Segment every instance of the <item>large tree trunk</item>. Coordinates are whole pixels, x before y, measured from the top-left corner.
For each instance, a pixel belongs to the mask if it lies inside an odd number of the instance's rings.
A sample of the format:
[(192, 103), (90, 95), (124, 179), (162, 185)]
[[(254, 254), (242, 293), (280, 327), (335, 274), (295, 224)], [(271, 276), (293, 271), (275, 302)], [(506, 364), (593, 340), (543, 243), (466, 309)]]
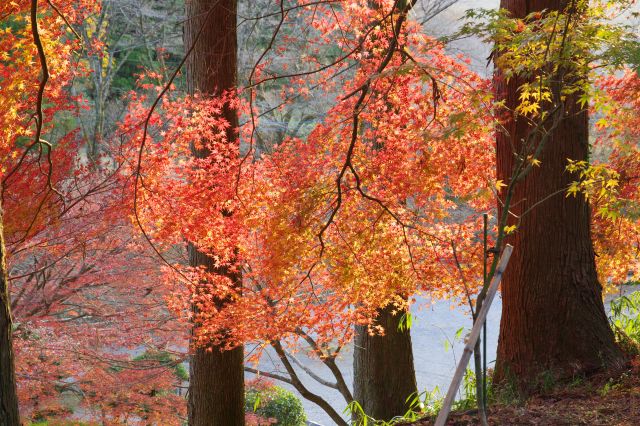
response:
[[(244, 375), (243, 362), (244, 354), (242, 346), (224, 352), (220, 347), (213, 346), (208, 348), (197, 348), (191, 357), (189, 370), (190, 376), (188, 401), (189, 421), (189, 426), (241, 426), (245, 425), (244, 410)], [(190, 246), (189, 255), (191, 265), (203, 265), (214, 271), (211, 259)], [(239, 281), (240, 275), (235, 273), (234, 280)]]
[[(191, 93), (199, 92), (210, 95), (219, 95), (222, 91), (236, 88), (237, 49), (236, 28), (236, 0), (191, 0), (186, 2), (187, 11), (185, 25), (185, 48), (189, 49), (195, 42), (195, 47), (187, 63), (187, 85)], [(244, 391), (243, 346), (225, 352), (219, 347), (214, 347), (196, 349), (190, 360), (189, 411), (189, 426), (237, 426), (244, 425)], [(213, 260), (189, 246), (189, 259), (192, 266), (204, 266), (214, 272), (227, 275), (240, 287), (241, 277), (224, 269), (216, 270)], [(238, 143), (236, 133), (238, 122), (237, 111), (227, 110), (223, 113), (231, 125), (228, 134), (229, 143)], [(195, 156), (206, 156), (208, 152), (194, 151)], [(199, 39), (195, 41), (202, 28)]]
[(4, 238), (2, 215), (2, 208), (0, 204), (0, 426), (16, 426), (20, 424), (18, 403), (15, 374), (12, 333), (11, 299), (10, 297), (5, 257), (6, 257)]
[(354, 398), (361, 406), (365, 414), (379, 420), (389, 421), (395, 416), (403, 416), (408, 409), (407, 398), (413, 394), (417, 394), (417, 390), (410, 333), (408, 329), (402, 331), (398, 328), (401, 316), (392, 314), (393, 307), (390, 305), (379, 310), (376, 323), (384, 327), (385, 332), (383, 336), (369, 334), (366, 326), (356, 326), (356, 333), (354, 345)]
[[(567, 159), (586, 160), (588, 155), (588, 113), (579, 107), (573, 98), (566, 103), (566, 113), (546, 144), (542, 153), (540, 167), (536, 167), (524, 180), (517, 184), (510, 210), (518, 216), (537, 203), (542, 202), (523, 217), (515, 235), (509, 238), (515, 249), (502, 281), (502, 295), (503, 303), (495, 378), (499, 382), (514, 381), (520, 391), (531, 391), (549, 377), (560, 378), (591, 371), (619, 363), (623, 359), (607, 320), (602, 299), (602, 289), (597, 276), (590, 230), (590, 208), (584, 197), (566, 197), (562, 191), (575, 177), (566, 172)], [(510, 134), (497, 133), (497, 176), (505, 182), (509, 183), (515, 159), (513, 147), (517, 150), (530, 129), (522, 119), (505, 124)], [(553, 0), (501, 0), (501, 7), (509, 10), (515, 18), (544, 9), (557, 10), (566, 6), (567, 1)], [(508, 108), (513, 109), (518, 103), (517, 87), (524, 82), (513, 78), (508, 84), (497, 78), (497, 99), (505, 99)]]

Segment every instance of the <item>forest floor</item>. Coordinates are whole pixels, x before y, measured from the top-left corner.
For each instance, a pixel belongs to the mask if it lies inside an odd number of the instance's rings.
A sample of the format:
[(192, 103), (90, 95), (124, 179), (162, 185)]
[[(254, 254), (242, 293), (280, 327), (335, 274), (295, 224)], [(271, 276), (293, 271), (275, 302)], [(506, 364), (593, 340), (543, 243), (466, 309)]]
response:
[[(542, 395), (536, 396), (521, 404), (496, 404), (491, 406), (488, 419), (490, 425), (537, 425), (544, 426), (565, 425), (640, 426), (640, 357), (638, 357), (620, 374), (602, 374), (561, 386)], [(447, 425), (469, 426), (478, 424), (476, 412), (455, 412), (450, 415)], [(410, 424), (414, 426), (430, 426), (434, 424), (433, 419), (424, 419)]]

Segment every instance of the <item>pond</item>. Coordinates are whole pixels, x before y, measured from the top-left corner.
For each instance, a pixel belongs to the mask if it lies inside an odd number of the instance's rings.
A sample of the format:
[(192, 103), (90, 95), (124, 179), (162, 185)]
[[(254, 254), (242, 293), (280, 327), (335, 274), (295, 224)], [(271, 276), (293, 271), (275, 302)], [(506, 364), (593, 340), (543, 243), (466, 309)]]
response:
[[(425, 308), (425, 301), (419, 299), (412, 310), (414, 319), (411, 330), (416, 377), (419, 391), (432, 390), (437, 387), (445, 394), (459, 358), (462, 353), (464, 345), (461, 340), (471, 327), (471, 318), (467, 309), (451, 305), (448, 301), (436, 302)], [(489, 364), (495, 359), (501, 306), (500, 298), (496, 298), (488, 315), (487, 328), (487, 349)], [(335, 408), (340, 412), (345, 408), (345, 402), (341, 395), (335, 390), (327, 388), (300, 372), (300, 377), (309, 390), (322, 396)], [(334, 424), (323, 410), (314, 404), (303, 399), (302, 401), (309, 420), (325, 426)], [(352, 358), (353, 354), (353, 346), (348, 346), (341, 353), (338, 364), (345, 377), (347, 384), (351, 387), (353, 376)], [(306, 358), (302, 355), (295, 356), (317, 374), (330, 381), (332, 377), (327, 368), (318, 360)], [(261, 362), (260, 368), (265, 371), (284, 371), (276, 356), (268, 353)], [(460, 338), (456, 339), (456, 333), (461, 328), (465, 329)], [(295, 392), (294, 388), (286, 384), (275, 383), (282, 386)], [(248, 373), (247, 378), (254, 377)]]

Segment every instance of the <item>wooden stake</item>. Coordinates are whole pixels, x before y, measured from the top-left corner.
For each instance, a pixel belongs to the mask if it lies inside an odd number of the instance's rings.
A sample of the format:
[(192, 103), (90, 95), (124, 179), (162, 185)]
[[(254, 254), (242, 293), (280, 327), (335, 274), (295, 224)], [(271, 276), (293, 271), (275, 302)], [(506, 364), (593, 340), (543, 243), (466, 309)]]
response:
[(467, 341), (461, 358), (449, 388), (441, 409), (435, 422), (435, 426), (445, 426), (448, 417), (456, 394), (473, 351), (476, 341), (477, 341), (496, 293), (512, 252), (513, 246), (507, 244), (503, 251), (496, 270), (491, 282), (481, 310), (477, 315), (477, 318)]

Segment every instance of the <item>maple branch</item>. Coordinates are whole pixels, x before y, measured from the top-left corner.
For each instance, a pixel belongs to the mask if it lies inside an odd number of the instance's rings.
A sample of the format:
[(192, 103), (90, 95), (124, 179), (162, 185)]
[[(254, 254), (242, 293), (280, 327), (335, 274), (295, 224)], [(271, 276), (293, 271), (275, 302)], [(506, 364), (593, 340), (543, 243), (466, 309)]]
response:
[(41, 138), (43, 126), (43, 101), (45, 88), (50, 77), (47, 62), (46, 54), (45, 54), (38, 27), (37, 20), (38, 0), (31, 0), (30, 19), (33, 41), (37, 49), (42, 74), (37, 92), (35, 117), (36, 125), (36, 130), (33, 142), (28, 145), (14, 168), (3, 177), (2, 184), (1, 195), (4, 202), (4, 193), (7, 181), (21, 166), (30, 150), (34, 148), (37, 144), (41, 143)]
[[(336, 215), (342, 204), (342, 180), (347, 170), (349, 169), (353, 170), (352, 161), (353, 154), (357, 140), (359, 125), (360, 113), (360, 109), (366, 98), (373, 78), (373, 76), (369, 76), (361, 86), (343, 98), (344, 101), (359, 92), (361, 93), (353, 108), (351, 140), (347, 150), (345, 161), (336, 179), (337, 196), (336, 197), (335, 206), (332, 210), (328, 219), (322, 227), (317, 235), (321, 247), (319, 257), (321, 258), (325, 249), (325, 244), (323, 236), (326, 231), (333, 222)], [(396, 50), (398, 38), (402, 23), (406, 18), (406, 14), (402, 14), (397, 25), (394, 29), (393, 37), (389, 43), (386, 54), (381, 63), (377, 67), (376, 74), (378, 74), (386, 68)], [(399, 0), (395, 0), (390, 13), (386, 16), (391, 16), (398, 4)]]
[(7, 278), (11, 281), (30, 277), (34, 275), (45, 271), (45, 270), (54, 266), (59, 262), (65, 259), (75, 250), (83, 244), (79, 244), (72, 247), (67, 251), (48, 263), (32, 271), (19, 275), (13, 275)]
[(307, 367), (301, 362), (292, 354), (287, 351), (285, 351), (286, 356), (295, 364), (311, 377), (319, 383), (327, 387), (338, 390), (338, 384), (330, 382), (322, 378), (316, 374), (309, 368)]
[[(256, 118), (260, 118), (272, 112), (293, 101), (298, 99), (304, 95), (300, 93), (284, 98), (284, 100), (278, 104), (261, 112), (260, 114), (256, 115)], [(310, 90), (314, 90), (322, 86), (326, 83), (336, 78), (344, 73), (349, 71), (357, 66), (357, 63), (351, 64), (327, 78), (309, 87)], [(240, 123), (240, 128), (249, 122), (248, 121)]]
[(427, 71), (426, 67), (419, 63), (407, 49), (403, 49), (401, 53), (411, 61), (424, 73), (426, 77), (430, 79), (432, 87), (432, 95), (433, 103), (434, 107), (433, 114), (431, 121), (427, 123), (426, 127), (430, 127), (431, 124), (436, 120), (437, 116), (438, 107), (438, 103), (442, 95), (440, 90), (436, 78), (432, 74)]
[(344, 0), (321, 0), (319, 1), (312, 1), (307, 3), (299, 4), (283, 9), (281, 6), (281, 11), (266, 14), (253, 17), (241, 17), (244, 19), (237, 25), (239, 26), (246, 22), (251, 21), (255, 21), (275, 16), (280, 15), (282, 11), (287, 13), (294, 10), (304, 8), (311, 6), (315, 6), (325, 4), (342, 3)]
[(291, 376), (292, 386), (305, 398), (319, 406), (328, 414), (337, 425), (342, 426), (348, 426), (348, 424), (332, 406), (324, 399), (320, 396), (310, 391), (300, 380), (293, 366), (289, 361), (281, 344), (279, 341), (274, 341), (270, 344), (276, 352), (289, 375)]
[[(389, 13), (385, 15), (380, 19), (373, 22), (372, 23), (367, 30), (360, 38), (357, 44), (352, 49), (329, 64), (322, 65), (312, 70), (295, 73), (285, 74), (266, 77), (250, 85), (245, 86), (244, 89), (245, 89), (257, 86), (267, 82), (281, 79), (307, 76), (319, 73), (341, 63), (352, 56), (354, 54), (361, 48), (368, 37), (375, 29), (376, 25), (380, 24), (393, 15), (395, 9), (400, 0), (395, 0), (394, 5)], [(406, 10), (407, 14), (413, 5), (413, 4), (410, 0)], [(406, 15), (402, 20), (398, 22), (404, 22)]]
[[(114, 184), (110, 181), (120, 171), (122, 164), (121, 164), (104, 177), (104, 179), (87, 189), (80, 188), (76, 184), (75, 188), (80, 194), (74, 198), (68, 193), (65, 198), (59, 191), (49, 184), (48, 188), (57, 194), (62, 202), (63, 207), (56, 215), (56, 219), (61, 219), (74, 207), (80, 203), (87, 200), (91, 197), (105, 192), (109, 190), (109, 186)], [(38, 206), (34, 215), (22, 237), (17, 240), (11, 240), (10, 245), (14, 247), (19, 245), (28, 239), (30, 232), (34, 226), (46, 199), (46, 193)], [(21, 248), (19, 249), (12, 249), (12, 254), (14, 255), (25, 249)], [(52, 163), (49, 164), (51, 170), (53, 167)]]
[(300, 328), (296, 328), (296, 333), (302, 336), (319, 358), (330, 370), (335, 378), (337, 388), (344, 398), (347, 404), (351, 403), (354, 399), (352, 394), (348, 387), (340, 370), (335, 361), (335, 358), (338, 354), (341, 348), (339, 346), (334, 353), (325, 354), (314, 339), (310, 335)]
[(451, 239), (451, 244), (454, 260), (462, 282), (463, 283), (468, 302), (472, 315), (475, 320), (476, 316), (476, 313), (473, 306), (470, 289), (468, 288), (467, 281), (464, 276), (463, 270), (458, 258), (457, 253), (455, 242)]
[(256, 369), (250, 367), (244, 366), (244, 371), (255, 374), (257, 376), (262, 376), (270, 378), (289, 384), (293, 386), (294, 384), (292, 380), (291, 379), (281, 375)]
[[(379, 20), (375, 21), (361, 37), (355, 47), (348, 52), (331, 63), (320, 67), (310, 71), (268, 77), (254, 83), (252, 80), (257, 67), (267, 53), (271, 48), (289, 10), (284, 8), (282, 1), (280, 5), (280, 20), (274, 32), (268, 45), (252, 69), (248, 84), (244, 89), (250, 89), (250, 94), (249, 99), (252, 128), (250, 140), (250, 147), (246, 154), (242, 159), (240, 163), (236, 180), (236, 195), (238, 191), (239, 182), (241, 175), (241, 167), (251, 153), (255, 129), (255, 117), (253, 111), (253, 99), (252, 92), (255, 87), (269, 81), (285, 78), (301, 77), (315, 74), (330, 68), (344, 61), (350, 57), (360, 49), (369, 36), (375, 29), (376, 25), (392, 16), (399, 0), (396, 0), (389, 13), (385, 15)], [(380, 65), (378, 74), (384, 69), (391, 59), (396, 48), (397, 40), (402, 23), (406, 18), (406, 14), (414, 5), (414, 1), (409, 1), (399, 22), (397, 33), (394, 27), (394, 36), (387, 55), (388, 57)], [(322, 235), (331, 223), (341, 204), (342, 200), (340, 182), (346, 171), (346, 164), (339, 176), (338, 183), (338, 191), (337, 206), (332, 212), (328, 221), (318, 235), (320, 241), (321, 247), (319, 258), (321, 258), (324, 251), (324, 243)], [(315, 261), (310, 267), (301, 282), (309, 279), (311, 283), (311, 274), (313, 270), (317, 265), (319, 261)], [(360, 108), (366, 96), (366, 91), (362, 91), (362, 99), (354, 109), (356, 110)], [(330, 78), (332, 78), (346, 71), (346, 69), (340, 71)], [(370, 84), (373, 76), (368, 79), (368, 84)], [(350, 147), (350, 151), (353, 152), (353, 147)], [(270, 110), (276, 109), (276, 106)], [(355, 126), (357, 130), (357, 123)]]
[(83, 40), (79, 33), (75, 30), (66, 17), (57, 7), (51, 0), (46, 0), (50, 7), (54, 9), (54, 10), (63, 20), (67, 26), (79, 40)]
[[(364, 38), (361, 42), (350, 51), (329, 64), (326, 64), (312, 70), (307, 71), (303, 71), (296, 73), (285, 74), (266, 77), (252, 84), (245, 86), (244, 89), (249, 89), (263, 84), (267, 82), (276, 80), (307, 76), (319, 73), (326, 70), (331, 68), (343, 62), (357, 52), (365, 40)], [(372, 30), (370, 30), (365, 36), (369, 34)]]
[[(43, 132), (44, 118), (43, 108), (44, 94), (50, 75), (47, 62), (47, 58), (45, 53), (37, 23), (38, 0), (31, 0), (30, 19), (33, 41), (36, 47), (41, 69), (42, 76), (40, 80), (36, 98), (36, 110), (34, 116), (36, 124), (36, 129), (34, 139), (25, 149), (17, 163), (3, 178), (0, 184), (0, 198), (3, 202), (8, 180), (21, 167), (30, 151), (37, 145), (40, 149), (37, 164), (40, 168), (40, 160), (42, 153), (42, 146), (46, 146), (46, 158), (48, 165), (48, 169), (46, 173), (42, 171), (46, 178), (46, 187), (51, 191), (58, 195), (64, 206), (66, 206), (64, 197), (53, 185), (52, 178), (53, 168), (53, 164), (51, 156), (52, 149), (52, 145), (41, 137)], [(47, 194), (45, 194), (39, 204), (28, 228), (25, 234), (25, 238), (34, 225), (47, 199)]]
[(280, 19), (275, 29), (267, 46), (263, 51), (253, 66), (248, 79), (249, 86), (249, 111), (251, 119), (251, 134), (249, 140), (249, 148), (238, 165), (238, 172), (236, 178), (236, 186), (235, 190), (237, 198), (241, 201), (238, 193), (242, 170), (242, 166), (247, 159), (251, 155), (253, 148), (253, 143), (256, 127), (253, 100), (254, 91), (253, 80), (256, 71), (259, 65), (267, 54), (272, 48), (287, 15), (284, 8), (284, 2), (280, 1)]

